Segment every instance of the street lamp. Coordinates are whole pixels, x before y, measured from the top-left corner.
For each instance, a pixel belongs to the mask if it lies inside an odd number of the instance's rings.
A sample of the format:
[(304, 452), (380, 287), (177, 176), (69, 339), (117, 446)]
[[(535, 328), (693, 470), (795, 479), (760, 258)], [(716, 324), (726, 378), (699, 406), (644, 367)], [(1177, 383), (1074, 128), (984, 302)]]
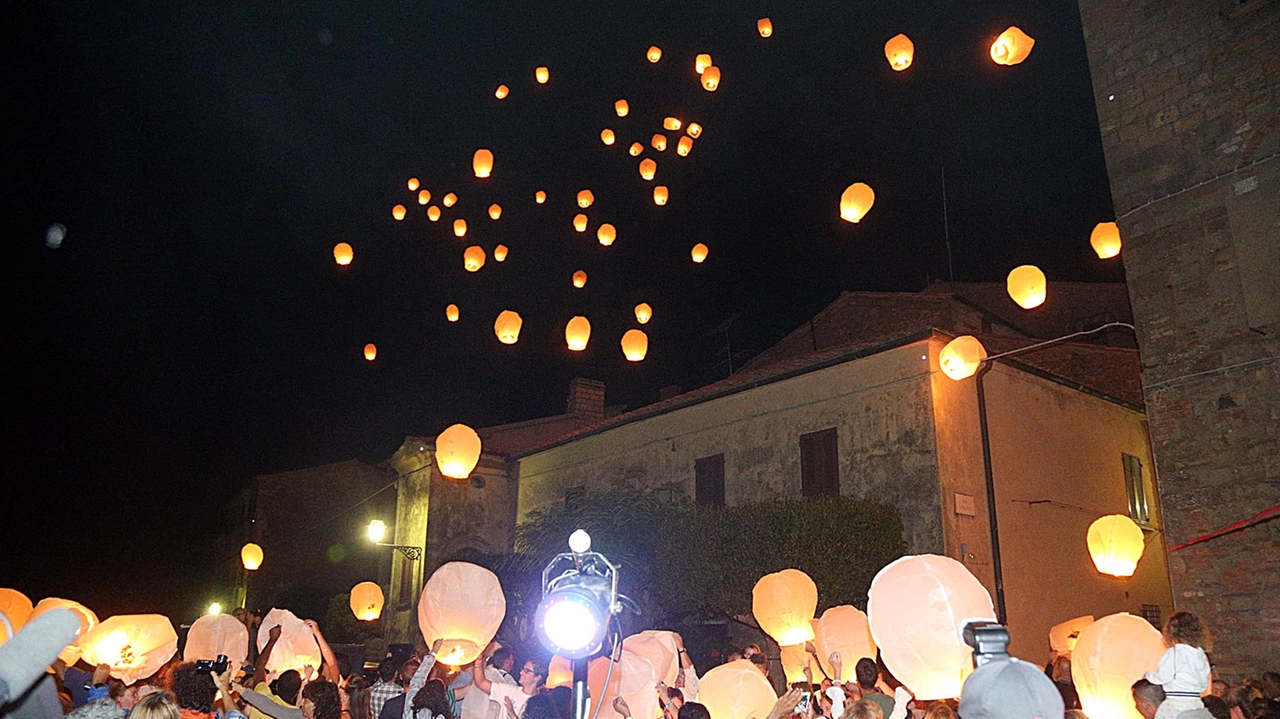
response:
[(387, 528), (385, 522), (375, 519), (370, 522), (367, 528), (368, 537), (376, 546), (388, 547), (401, 552), (409, 561), (416, 561), (420, 559), (423, 551), (422, 547), (409, 545), (401, 545), (386, 543), (382, 541), (385, 537)]

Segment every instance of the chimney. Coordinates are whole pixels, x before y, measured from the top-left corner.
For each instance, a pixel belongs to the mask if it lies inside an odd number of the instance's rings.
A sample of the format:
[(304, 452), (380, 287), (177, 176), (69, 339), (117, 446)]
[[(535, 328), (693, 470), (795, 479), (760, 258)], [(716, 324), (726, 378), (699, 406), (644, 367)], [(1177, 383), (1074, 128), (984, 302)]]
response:
[(602, 422), (604, 414), (605, 385), (601, 382), (583, 378), (575, 378), (570, 381), (569, 393), (567, 401), (567, 414), (571, 415), (575, 428), (587, 427)]

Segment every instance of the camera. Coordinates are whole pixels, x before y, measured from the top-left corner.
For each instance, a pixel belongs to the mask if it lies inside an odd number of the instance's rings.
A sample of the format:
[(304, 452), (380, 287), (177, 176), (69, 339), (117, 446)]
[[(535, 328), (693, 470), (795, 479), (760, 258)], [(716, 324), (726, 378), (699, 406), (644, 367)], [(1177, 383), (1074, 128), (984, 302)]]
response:
[(1007, 628), (997, 622), (983, 621), (975, 621), (965, 624), (962, 634), (965, 643), (974, 649), (973, 658), (975, 668), (980, 667), (994, 660), (1011, 658), (1007, 650), (1010, 638)]
[(228, 669), (229, 663), (229, 659), (227, 655), (219, 654), (215, 660), (196, 660), (196, 671), (209, 671), (218, 674), (222, 674)]

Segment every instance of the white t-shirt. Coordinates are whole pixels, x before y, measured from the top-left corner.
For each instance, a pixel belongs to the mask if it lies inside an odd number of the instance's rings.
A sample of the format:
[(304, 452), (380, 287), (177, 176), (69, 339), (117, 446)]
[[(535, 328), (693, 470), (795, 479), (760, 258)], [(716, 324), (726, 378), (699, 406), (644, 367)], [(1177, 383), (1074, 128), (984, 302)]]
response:
[[(501, 708), (490, 702), (490, 695), (483, 693), (473, 684), (464, 697), (462, 702), (461, 719), (499, 719), (504, 716)], [(515, 685), (509, 674), (491, 666), (485, 666), (485, 677), (495, 685)]]
[(526, 694), (521, 686), (494, 683), (489, 694), (490, 701), (497, 703), (501, 716), (506, 719), (505, 699), (510, 698), (514, 706), (517, 716), (522, 716), (526, 704), (532, 695)]

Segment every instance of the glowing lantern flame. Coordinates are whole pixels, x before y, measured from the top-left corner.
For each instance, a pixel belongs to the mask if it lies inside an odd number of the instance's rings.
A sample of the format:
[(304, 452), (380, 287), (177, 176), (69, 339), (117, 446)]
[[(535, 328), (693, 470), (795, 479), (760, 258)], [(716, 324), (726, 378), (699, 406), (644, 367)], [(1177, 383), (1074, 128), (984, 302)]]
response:
[(1131, 691), (1132, 684), (1144, 676), (1145, 672), (1155, 670), (1165, 649), (1159, 632), (1144, 619), (1123, 612), (1104, 617), (1080, 630), (1072, 655), (1072, 680), (1078, 692), (1082, 708), (1091, 717), (1102, 719), (1139, 719), (1141, 715), (1136, 710)]
[(241, 554), (242, 564), (246, 570), (253, 571), (258, 569), (261, 565), (264, 558), (264, 554), (262, 548), (258, 545), (254, 543), (247, 543), (242, 547)]
[(418, 192), (417, 200), (419, 205), (426, 205), (430, 202), (431, 194), (427, 189), (423, 189)]
[(538, 66), (535, 71), (535, 79), (540, 84), (546, 84), (549, 79), (549, 69), (544, 66)]
[(384, 604), (384, 595), (380, 586), (373, 582), (366, 581), (355, 585), (350, 593), (349, 604), (354, 616), (360, 621), (371, 621), (376, 620), (380, 617)]
[(625, 117), (629, 112), (629, 103), (624, 99), (620, 99), (615, 102), (615, 111), (618, 117)]
[(334, 246), (333, 250), (333, 254), (336, 264), (343, 266), (350, 265), (353, 259), (353, 249), (350, 244), (343, 242)]
[(646, 158), (639, 163), (639, 173), (644, 180), (653, 180), (655, 175), (657, 166), (655, 161), (649, 158)]
[(654, 187), (653, 194), (654, 203), (659, 206), (663, 206), (667, 203), (669, 196), (669, 192), (667, 187), (663, 185), (658, 185)]
[(477, 149), (473, 156), (473, 172), (477, 178), (488, 178), (491, 174), (493, 168), (494, 160), (493, 154), (489, 149)]
[(594, 201), (594, 195), (590, 190), (585, 189), (578, 192), (577, 195), (577, 203), (580, 208), (589, 208)]
[(508, 254), (508, 247), (502, 244), (500, 244), (495, 247), (493, 254), (494, 258), (497, 262), (504, 262)]
[(438, 639), (444, 640), (439, 655), (439, 661), (452, 667), (473, 663), (492, 639), (505, 616), (506, 602), (499, 580), (491, 571), (467, 562), (448, 562), (434, 572), (423, 589), (418, 608), (419, 627), (428, 645)]
[(111, 668), (111, 675), (129, 685), (156, 672), (176, 654), (178, 637), (169, 619), (160, 615), (119, 615), (108, 618), (81, 638), (82, 658), (91, 665), (108, 664)]
[(584, 288), (587, 281), (587, 272), (580, 270), (577, 271), (572, 274), (572, 283), (575, 288)]
[(635, 316), (638, 323), (646, 325), (652, 316), (652, 307), (647, 303), (639, 303), (634, 309)]
[(656, 46), (651, 46), (646, 53), (646, 57), (650, 63), (656, 63), (662, 58), (662, 50)]
[(490, 205), (488, 209), (488, 214), (492, 220), (497, 220), (501, 217), (502, 211), (502, 207), (498, 204), (495, 203)]
[(974, 375), (987, 354), (984, 347), (978, 339), (972, 336), (965, 335), (953, 339), (944, 346), (939, 355), (939, 365), (942, 372), (951, 379), (957, 381), (965, 379)]
[(480, 459), (482, 448), (481, 440), (477, 433), (467, 425), (458, 423), (451, 426), (437, 436), (435, 442), (435, 458), (440, 471), (443, 476), (455, 479), (467, 479)]
[(615, 241), (617, 233), (615, 228), (612, 224), (604, 223), (598, 229), (597, 234), (597, 238), (600, 244), (607, 247), (611, 245)]
[(633, 142), (628, 151), (629, 155), (634, 157), (638, 156), (642, 153), (644, 148), (642, 144), (638, 142)]
[(426, 213), (429, 220), (435, 222), (439, 220), (441, 216), (441, 211), (438, 206), (433, 205), (428, 207)]
[(795, 569), (788, 569), (767, 575), (757, 581), (753, 589), (753, 615), (763, 631), (773, 638), (782, 646), (801, 645), (814, 639), (812, 624), (817, 603), (817, 588), (811, 578), (803, 572)]
[(711, 54), (702, 53), (695, 56), (695, 72), (700, 75), (705, 72), (705, 70), (713, 65)]
[(509, 88), (504, 84), (500, 84), (496, 89), (494, 94), (496, 98), (500, 100), (504, 99), (508, 96), (509, 92)]
[(1113, 222), (1104, 222), (1098, 224), (1091, 233), (1090, 242), (1093, 249), (1101, 259), (1113, 258), (1121, 252), (1121, 238), (1117, 223)]
[(375, 343), (367, 343), (363, 349), (363, 356), (368, 361), (375, 361), (377, 354), (377, 349)]
[(535, 200), (536, 204), (541, 204), (545, 203), (547, 197), (545, 191), (540, 191), (535, 192)]
[(1014, 302), (1024, 309), (1032, 309), (1041, 305), (1046, 300), (1047, 285), (1044, 273), (1034, 265), (1024, 265), (1016, 268), (1010, 272), (1007, 278), (1007, 291)]
[(693, 138), (698, 138), (702, 132), (702, 126), (697, 123), (690, 123), (686, 129), (687, 135)]
[(600, 135), (602, 142), (607, 146), (611, 146), (615, 143), (616, 139), (614, 131), (608, 128), (605, 128)]
[(1008, 66), (1019, 64), (1029, 56), (1035, 41), (1018, 27), (1012, 26), (1000, 34), (992, 44), (990, 52), (992, 58), (997, 64)]
[(486, 253), (480, 246), (474, 245), (467, 248), (464, 252), (464, 268), (469, 272), (476, 272), (484, 266), (486, 259)]
[(621, 341), (621, 345), (624, 355), (628, 361), (635, 362), (641, 361), (646, 357), (648, 346), (648, 337), (644, 332), (638, 329), (631, 329), (624, 334)]
[(1116, 514), (1101, 517), (1092, 523), (1087, 534), (1087, 546), (1095, 566), (1100, 573), (1118, 577), (1129, 577), (1133, 575), (1144, 551), (1144, 538), (1141, 528), (1128, 516)]
[(764, 18), (760, 18), (757, 22), (757, 28), (759, 33), (762, 38), (769, 38), (773, 33), (773, 26), (771, 20), (766, 17)]
[(457, 322), (459, 319), (460, 313), (458, 305), (454, 304), (449, 304), (446, 308), (446, 317), (448, 322)]
[(660, 152), (665, 150), (667, 146), (667, 140), (666, 136), (660, 133), (658, 133), (653, 135), (651, 142), (651, 146), (656, 150)]
[(707, 257), (709, 251), (707, 245), (698, 242), (691, 250), (691, 255), (693, 263), (702, 263)]
[(680, 156), (687, 156), (690, 152), (693, 146), (693, 139), (688, 136), (684, 136), (679, 139), (677, 146), (677, 154)]
[(913, 60), (914, 44), (905, 34), (898, 34), (886, 42), (884, 49), (886, 57), (893, 70), (902, 71), (911, 66)]
[(522, 319), (518, 313), (510, 310), (505, 310), (497, 316), (494, 327), (495, 333), (500, 342), (504, 344), (515, 344), (518, 340), (519, 334), (522, 324)]
[(416, 191), (420, 188), (420, 183), (418, 178), (414, 177), (415, 178), (409, 178), (407, 182), (407, 187), (409, 191)]
[(467, 231), (467, 224), (464, 219), (458, 218), (453, 223), (453, 231), (456, 237), (460, 238), (465, 236)]
[(456, 194), (451, 192), (444, 196), (442, 200), (442, 204), (447, 208), (452, 206), (456, 203), (457, 199)]
[(393, 218), (397, 221), (401, 221), (405, 218), (407, 210), (404, 206), (400, 204), (393, 205), (392, 212)]
[(721, 72), (719, 68), (713, 65), (707, 68), (701, 75), (701, 82), (704, 89), (710, 92), (714, 92), (719, 86), (721, 79)]
[(585, 214), (579, 213), (573, 217), (573, 223), (574, 229), (578, 232), (585, 232), (588, 224), (588, 218)]
[(864, 183), (859, 182), (851, 185), (842, 193), (840, 204), (840, 215), (843, 220), (853, 223), (858, 223), (865, 216), (872, 206), (875, 198), (873, 190)]
[(683, 125), (681, 120), (672, 116), (664, 117), (663, 125), (664, 129), (671, 131), (679, 131)]
[(589, 321), (584, 316), (576, 316), (570, 320), (566, 326), (565, 332), (566, 342), (569, 350), (574, 351), (580, 351), (585, 350), (589, 340), (591, 329)]
[(777, 698), (772, 686), (759, 669), (750, 660), (737, 660), (712, 668), (702, 677), (699, 687), (698, 702), (705, 705), (712, 719), (750, 719), (768, 716)]

